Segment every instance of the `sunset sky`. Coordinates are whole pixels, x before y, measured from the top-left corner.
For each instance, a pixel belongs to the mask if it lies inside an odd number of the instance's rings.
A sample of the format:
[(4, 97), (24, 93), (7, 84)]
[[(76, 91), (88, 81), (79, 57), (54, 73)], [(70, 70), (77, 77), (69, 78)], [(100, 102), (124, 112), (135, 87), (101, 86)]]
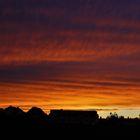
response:
[(10, 105), (18, 106), (26, 110), (33, 106), (37, 106), (47, 111), (51, 109), (102, 109), (101, 115), (104, 116), (107, 112), (115, 109), (115, 111), (121, 112), (122, 115), (134, 117), (140, 115), (140, 0), (0, 0), (0, 107), (6, 107)]

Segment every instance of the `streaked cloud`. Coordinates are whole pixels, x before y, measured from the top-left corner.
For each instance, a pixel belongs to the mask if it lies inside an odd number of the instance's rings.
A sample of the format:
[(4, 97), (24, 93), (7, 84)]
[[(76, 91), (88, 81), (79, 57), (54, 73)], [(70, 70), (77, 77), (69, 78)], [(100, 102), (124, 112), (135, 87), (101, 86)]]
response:
[(26, 109), (33, 105), (41, 106), (48, 111), (51, 108), (82, 108), (86, 109), (97, 108), (140, 108), (140, 102), (139, 98), (140, 88), (140, 46), (140, 14), (139, 16), (140, 2), (137, 0), (108, 0), (105, 2), (102, 0), (49, 0), (38, 0), (34, 1), (30, 0), (1, 0), (0, 3), (1, 7), (0, 16), (0, 97), (1, 101), (0, 106), (4, 106), (12, 104), (21, 106)]

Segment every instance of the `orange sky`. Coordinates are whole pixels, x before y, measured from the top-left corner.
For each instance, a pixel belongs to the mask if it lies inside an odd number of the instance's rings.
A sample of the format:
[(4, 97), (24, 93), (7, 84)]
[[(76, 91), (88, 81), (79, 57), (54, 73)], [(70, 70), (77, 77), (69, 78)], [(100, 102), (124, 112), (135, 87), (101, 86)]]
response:
[[(140, 109), (140, 27), (139, 10), (140, 2), (127, 0), (121, 1), (117, 3), (110, 0), (104, 5), (104, 0), (79, 0), (75, 1), (53, 0), (43, 1), (45, 0), (36, 0), (34, 3), (30, 0), (21, 0), (19, 4), (18, 0), (5, 2), (2, 0), (0, 4), (2, 8), (0, 20), (0, 107), (5, 107), (11, 105), (18, 106), (26, 110), (33, 106), (37, 106), (42, 108), (47, 111), (54, 108), (57, 109), (112, 109), (125, 110), (121, 112), (124, 115), (137, 116)], [(128, 110), (131, 110), (131, 115)]]

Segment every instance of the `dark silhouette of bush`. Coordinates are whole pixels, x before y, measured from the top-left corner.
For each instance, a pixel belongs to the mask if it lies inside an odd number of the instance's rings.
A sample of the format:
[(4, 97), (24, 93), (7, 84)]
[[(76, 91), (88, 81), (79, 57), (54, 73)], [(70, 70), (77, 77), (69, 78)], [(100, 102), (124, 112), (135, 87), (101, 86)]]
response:
[(32, 107), (27, 113), (28, 116), (38, 119), (41, 119), (39, 118), (43, 119), (49, 116), (44, 112), (44, 111), (39, 108), (35, 107)]
[(49, 119), (47, 114), (42, 110), (41, 109), (36, 107), (32, 107), (26, 114), (28, 118), (30, 121), (31, 122), (36, 125), (46, 125), (47, 122), (48, 124)]
[(5, 115), (8, 117), (14, 117), (12, 118), (17, 117), (21, 117), (25, 115), (25, 112), (18, 107), (16, 107), (10, 106), (6, 108), (5, 111)]

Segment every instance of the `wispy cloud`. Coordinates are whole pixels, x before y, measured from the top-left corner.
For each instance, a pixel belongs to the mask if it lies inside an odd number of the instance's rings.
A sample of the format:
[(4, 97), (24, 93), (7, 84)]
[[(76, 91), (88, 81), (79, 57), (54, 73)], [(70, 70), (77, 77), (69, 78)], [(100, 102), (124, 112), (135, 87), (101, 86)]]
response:
[(55, 108), (99, 108), (106, 108), (136, 107), (140, 107), (139, 92), (140, 94), (140, 62), (140, 20), (139, 12), (140, 2), (137, 0), (119, 0), (115, 1), (111, 0), (107, 0), (105, 4), (103, 0), (73, 0), (69, 1), (63, 0), (38, 0), (34, 1), (30, 0), (6, 0), (8, 1), (1, 0), (0, 3), (1, 7), (0, 20), (0, 92), (1, 106), (13, 104), (21, 105), (26, 108), (33, 105), (39, 105), (46, 109)]

